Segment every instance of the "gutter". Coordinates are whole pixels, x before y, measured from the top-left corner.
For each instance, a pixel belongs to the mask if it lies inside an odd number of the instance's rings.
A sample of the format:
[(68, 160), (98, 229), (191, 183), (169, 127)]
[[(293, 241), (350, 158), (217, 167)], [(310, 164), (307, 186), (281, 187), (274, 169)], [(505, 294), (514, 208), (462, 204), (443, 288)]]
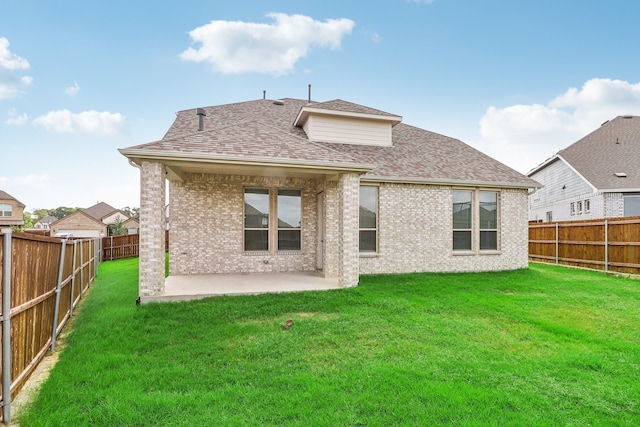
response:
[(507, 182), (491, 182), (475, 180), (461, 180), (449, 179), (427, 178), (403, 177), (362, 177), (360, 182), (381, 183), (387, 182), (392, 183), (419, 184), (446, 185), (469, 186), (488, 188), (494, 188), (498, 187), (503, 188), (526, 189), (538, 189), (543, 187), (542, 185), (536, 182), (530, 184)]
[(165, 162), (175, 161), (232, 165), (256, 166), (265, 167), (282, 167), (312, 169), (327, 169), (340, 171), (369, 172), (377, 166), (373, 164), (352, 163), (283, 159), (264, 157), (242, 157), (218, 154), (214, 155), (203, 153), (179, 153), (163, 154), (155, 150), (127, 149), (118, 149), (119, 152), (133, 162), (139, 165), (139, 160), (144, 159)]

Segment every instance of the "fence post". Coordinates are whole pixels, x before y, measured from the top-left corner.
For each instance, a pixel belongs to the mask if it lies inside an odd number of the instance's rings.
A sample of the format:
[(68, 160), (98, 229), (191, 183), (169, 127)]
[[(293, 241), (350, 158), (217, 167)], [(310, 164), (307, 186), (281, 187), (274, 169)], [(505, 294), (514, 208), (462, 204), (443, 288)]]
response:
[(605, 251), (604, 257), (605, 267), (605, 272), (608, 272), (608, 221), (606, 218), (605, 220), (604, 226), (605, 228), (604, 232), (605, 236), (605, 243), (604, 247)]
[(114, 250), (113, 247), (114, 249), (113, 242), (113, 236), (111, 236), (110, 239), (110, 246), (111, 256), (111, 260), (113, 260), (113, 254)]
[(60, 255), (58, 276), (55, 294), (55, 300), (54, 313), (51, 342), (51, 351), (55, 351), (56, 346), (57, 332), (58, 320), (60, 304), (60, 296), (61, 286), (63, 278), (64, 263), (65, 259), (66, 245), (67, 241), (63, 240), (61, 244), (61, 251)]
[(11, 228), (4, 228), (1, 230), (4, 235), (3, 239), (2, 272), (2, 356), (2, 414), (4, 423), (9, 424), (11, 416), (11, 342), (10, 338), (11, 298), (11, 248), (12, 232)]
[(80, 243), (80, 260), (81, 258), (80, 265), (80, 285), (81, 289), (80, 294), (81, 298), (84, 294), (84, 288), (85, 290), (84, 283), (84, 266), (83, 245), (83, 240), (81, 240)]
[(560, 223), (556, 222), (555, 227), (555, 258), (556, 264), (559, 264), (559, 224)]
[(76, 268), (77, 245), (77, 241), (73, 239), (73, 254), (71, 280), (70, 310), (69, 315), (72, 316), (73, 314), (75, 295)]

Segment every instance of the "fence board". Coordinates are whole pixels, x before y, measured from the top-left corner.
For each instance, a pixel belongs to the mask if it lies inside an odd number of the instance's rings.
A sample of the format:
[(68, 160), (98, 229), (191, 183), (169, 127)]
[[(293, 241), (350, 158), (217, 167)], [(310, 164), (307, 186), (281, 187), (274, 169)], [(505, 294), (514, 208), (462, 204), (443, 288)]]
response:
[[(61, 261), (63, 242), (59, 239), (22, 233), (0, 234), (0, 259), (2, 255), (4, 239), (11, 238), (10, 313), (2, 313), (2, 322), (9, 322), (10, 332), (9, 338), (0, 336), (3, 346), (9, 346), (10, 373), (2, 371), (1, 376), (3, 382), (10, 381), (10, 396), (1, 396), (3, 409), (3, 422), (10, 422), (10, 401), (19, 391), (48, 350), (55, 345), (55, 339), (70, 317), (73, 309), (83, 293), (93, 281), (97, 270), (96, 249), (96, 240), (68, 241)], [(55, 297), (60, 277), (59, 300)], [(0, 261), (0, 277), (5, 266)], [(56, 311), (56, 299), (59, 304)]]
[(552, 223), (541, 223), (533, 222), (529, 224), (529, 256), (532, 260), (544, 262), (552, 261), (561, 264), (595, 269), (610, 270), (633, 274), (640, 274), (640, 216), (602, 220), (572, 221)]

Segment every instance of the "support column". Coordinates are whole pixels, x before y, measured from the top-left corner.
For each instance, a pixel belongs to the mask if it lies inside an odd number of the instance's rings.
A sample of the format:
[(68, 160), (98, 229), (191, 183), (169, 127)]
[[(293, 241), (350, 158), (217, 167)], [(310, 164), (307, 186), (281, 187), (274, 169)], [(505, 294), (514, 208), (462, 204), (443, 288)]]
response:
[(166, 172), (164, 165), (160, 163), (143, 161), (140, 168), (141, 197), (140, 202), (139, 273), (139, 297), (158, 296), (164, 294), (165, 276), (165, 191)]
[(339, 225), (341, 237), (340, 246), (339, 277), (340, 283), (343, 287), (350, 287), (357, 286), (359, 282), (359, 174), (343, 174), (339, 176), (338, 186), (338, 190), (341, 208), (339, 218)]

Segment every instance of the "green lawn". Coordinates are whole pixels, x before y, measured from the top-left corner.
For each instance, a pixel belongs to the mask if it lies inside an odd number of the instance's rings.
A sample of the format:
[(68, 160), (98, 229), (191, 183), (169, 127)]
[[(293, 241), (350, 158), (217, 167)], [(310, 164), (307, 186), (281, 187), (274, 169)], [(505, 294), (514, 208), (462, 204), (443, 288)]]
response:
[[(75, 322), (59, 361), (37, 399), (20, 420), (22, 426), (380, 426), (484, 425), (527, 426), (640, 425), (640, 281), (553, 266), (533, 265), (529, 270), (495, 273), (457, 274), (421, 274), (362, 277), (359, 288), (308, 293), (215, 298), (181, 303), (151, 304), (137, 307), (137, 258), (102, 263), (98, 279)], [(283, 331), (280, 324), (291, 318), (294, 327)]]

